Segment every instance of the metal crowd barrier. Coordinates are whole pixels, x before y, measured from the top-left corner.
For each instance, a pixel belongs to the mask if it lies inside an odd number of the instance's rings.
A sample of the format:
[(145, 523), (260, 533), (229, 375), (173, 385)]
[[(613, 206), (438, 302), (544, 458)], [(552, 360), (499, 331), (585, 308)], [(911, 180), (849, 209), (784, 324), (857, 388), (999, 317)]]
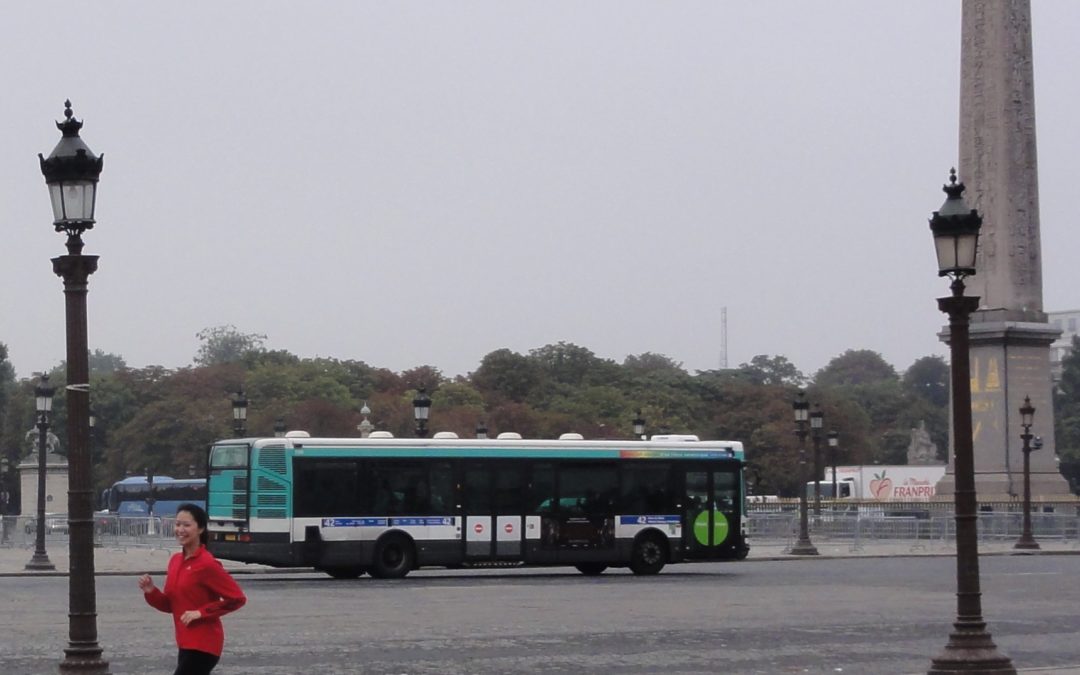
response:
[[(886, 510), (861, 510), (827, 511), (823, 509), (820, 515), (809, 514), (808, 521), (811, 537), (814, 542), (847, 544), (851, 550), (860, 550), (870, 542), (886, 542), (907, 546), (912, 550), (927, 550), (934, 547), (955, 545), (955, 521), (952, 514), (943, 512), (924, 515), (898, 515)], [(750, 543), (781, 544), (788, 550), (798, 538), (799, 512), (749, 512), (747, 520)], [(1080, 515), (1065, 513), (1031, 513), (1032, 534), (1038, 540), (1080, 546)], [(1023, 528), (1023, 514), (1010, 512), (979, 512), (978, 517), (978, 535), (981, 542), (1013, 541), (1019, 538)]]
[[(113, 515), (94, 515), (94, 545), (115, 548), (138, 547), (165, 548), (175, 546), (173, 516), (161, 517), (157, 516), (121, 517)], [(11, 547), (33, 548), (36, 544), (37, 516), (3, 516), (0, 522), (0, 546)], [(47, 547), (54, 544), (67, 546), (68, 536), (67, 514), (47, 514), (45, 521), (45, 531)]]

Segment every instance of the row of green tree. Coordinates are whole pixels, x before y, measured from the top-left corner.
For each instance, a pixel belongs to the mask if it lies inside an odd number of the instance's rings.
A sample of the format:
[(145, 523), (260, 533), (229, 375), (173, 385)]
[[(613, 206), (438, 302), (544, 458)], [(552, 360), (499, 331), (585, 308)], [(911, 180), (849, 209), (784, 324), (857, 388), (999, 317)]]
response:
[[(512, 430), (527, 438), (552, 438), (572, 430), (588, 438), (633, 439), (632, 421), (640, 414), (650, 433), (693, 433), (703, 438), (740, 440), (746, 444), (751, 487), (759, 493), (794, 495), (801, 480), (791, 402), (799, 389), (825, 414), (825, 429), (839, 432), (839, 463), (904, 463), (912, 429), (924, 423), (943, 460), (948, 436), (948, 365), (938, 356), (921, 357), (901, 374), (871, 350), (847, 350), (809, 377), (783, 356), (757, 356), (736, 368), (691, 372), (666, 356), (650, 353), (629, 356), (621, 363), (599, 357), (585, 347), (559, 341), (522, 354), (504, 348), (487, 354), (469, 375), (448, 377), (426, 364), (400, 373), (351, 360), (304, 358), (264, 347), (266, 336), (243, 333), (231, 326), (218, 326), (199, 333), (200, 347), (192, 366), (173, 370), (160, 367), (128, 368), (121, 356), (98, 351), (91, 353), (91, 404), (96, 420), (91, 442), (96, 485), (101, 489), (124, 475), (144, 472), (180, 476), (202, 472), (206, 449), (215, 440), (232, 435), (232, 394), (242, 388), (249, 400), (247, 428), (251, 435), (272, 435), (276, 420), (318, 436), (357, 436), (365, 403), (374, 427), (404, 438), (414, 434), (412, 400), (421, 385), (432, 398), (429, 429), (471, 437), (481, 421), (492, 434)], [(0, 343), (0, 446), (11, 467), (29, 452), (26, 435), (34, 422), (33, 378), (16, 381), (4, 347)], [(1059, 448), (1080, 448), (1080, 361), (1069, 364), (1059, 403), (1063, 411)], [(56, 396), (52, 423), (64, 449), (65, 404), (62, 396)], [(62, 392), (65, 371), (62, 363), (48, 374)]]

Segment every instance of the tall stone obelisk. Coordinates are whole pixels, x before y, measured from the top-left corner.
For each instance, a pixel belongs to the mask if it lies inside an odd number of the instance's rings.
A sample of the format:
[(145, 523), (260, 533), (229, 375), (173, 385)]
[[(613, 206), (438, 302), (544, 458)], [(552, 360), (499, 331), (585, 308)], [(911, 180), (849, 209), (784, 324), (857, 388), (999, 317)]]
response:
[[(960, 177), (967, 186), (966, 200), (983, 218), (975, 275), (969, 279), (968, 294), (980, 297), (980, 309), (970, 318), (972, 411), (976, 489), (980, 501), (1023, 495), (1023, 458), (1019, 409), (1028, 395), (1036, 409), (1032, 433), (1043, 440), (1042, 448), (1031, 453), (1031, 488), (1034, 496), (1069, 494), (1068, 484), (1057, 469), (1049, 346), (1060, 333), (1049, 325), (1043, 309), (1030, 0), (962, 0), (962, 28), (960, 128)], [(949, 471), (939, 488), (939, 494), (953, 489), (952, 460)]]

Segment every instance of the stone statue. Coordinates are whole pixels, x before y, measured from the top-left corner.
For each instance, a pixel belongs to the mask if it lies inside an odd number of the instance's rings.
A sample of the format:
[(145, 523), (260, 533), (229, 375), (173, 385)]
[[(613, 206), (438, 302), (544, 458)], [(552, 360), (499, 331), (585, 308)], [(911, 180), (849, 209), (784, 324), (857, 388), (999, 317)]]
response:
[(940, 464), (937, 453), (937, 446), (932, 441), (926, 428), (925, 421), (921, 420), (918, 428), (911, 428), (911, 436), (907, 452), (907, 464), (912, 465)]
[[(39, 447), (40, 432), (36, 427), (25, 433), (24, 440), (27, 450), (24, 456), (29, 456), (35, 454)], [(59, 439), (51, 430), (47, 430), (46, 435), (46, 455), (59, 455), (60, 443)]]

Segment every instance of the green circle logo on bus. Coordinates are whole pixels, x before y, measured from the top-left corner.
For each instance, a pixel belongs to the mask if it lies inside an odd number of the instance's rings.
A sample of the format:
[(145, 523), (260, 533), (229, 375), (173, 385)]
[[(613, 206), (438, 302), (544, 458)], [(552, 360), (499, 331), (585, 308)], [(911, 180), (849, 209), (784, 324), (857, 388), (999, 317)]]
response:
[[(727, 517), (722, 513), (718, 511), (713, 511), (713, 530), (712, 545), (718, 545), (724, 542), (728, 536), (729, 532), (729, 525)], [(703, 511), (695, 517), (693, 528), (694, 536), (698, 543), (702, 545), (709, 545), (709, 511)]]

